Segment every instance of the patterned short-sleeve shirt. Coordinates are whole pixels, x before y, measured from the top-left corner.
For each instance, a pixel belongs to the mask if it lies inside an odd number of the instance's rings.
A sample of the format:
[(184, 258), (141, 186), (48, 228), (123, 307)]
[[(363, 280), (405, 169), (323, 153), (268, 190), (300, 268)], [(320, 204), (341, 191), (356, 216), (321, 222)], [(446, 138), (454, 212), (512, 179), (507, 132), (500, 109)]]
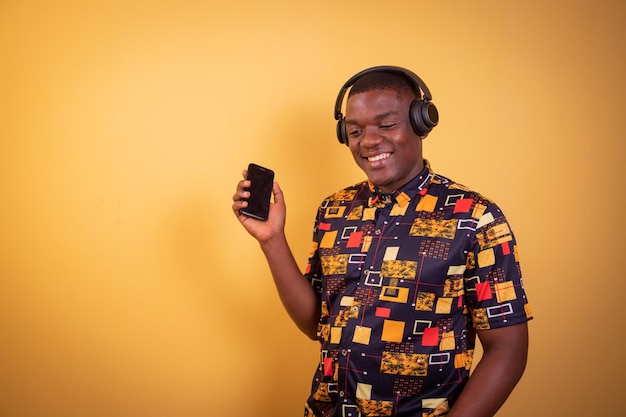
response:
[(322, 311), (318, 332), (321, 348), (319, 365), (313, 379), (312, 391), (306, 405), (305, 415), (322, 417), (401, 416), (433, 416), (445, 414), (458, 396), (469, 375), (475, 343), (475, 329), (483, 330), (521, 323), (532, 318), (523, 287), (515, 239), (507, 221), (497, 205), (483, 196), (432, 171), (426, 160), (426, 167), (419, 176), (392, 194), (382, 194), (367, 180), (328, 196), (319, 208), (314, 231), (314, 248), (307, 267), (306, 276), (320, 296)]

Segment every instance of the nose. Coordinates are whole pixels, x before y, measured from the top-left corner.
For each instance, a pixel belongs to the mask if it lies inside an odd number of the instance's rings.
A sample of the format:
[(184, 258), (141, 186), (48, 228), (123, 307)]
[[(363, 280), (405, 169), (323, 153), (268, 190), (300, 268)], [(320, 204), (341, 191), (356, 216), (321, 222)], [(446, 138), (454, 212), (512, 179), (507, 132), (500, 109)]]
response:
[(382, 139), (382, 135), (379, 134), (378, 129), (371, 127), (364, 130), (363, 135), (361, 139), (361, 146), (366, 147), (371, 147), (376, 146), (380, 143)]

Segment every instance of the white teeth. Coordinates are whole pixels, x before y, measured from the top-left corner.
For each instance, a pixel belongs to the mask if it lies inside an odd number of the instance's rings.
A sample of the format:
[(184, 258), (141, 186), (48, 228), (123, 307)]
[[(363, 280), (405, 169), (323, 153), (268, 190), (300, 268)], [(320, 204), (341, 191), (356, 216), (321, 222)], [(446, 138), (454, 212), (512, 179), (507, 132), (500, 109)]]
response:
[(391, 155), (390, 153), (385, 153), (370, 157), (367, 158), (369, 162), (373, 162), (385, 159)]

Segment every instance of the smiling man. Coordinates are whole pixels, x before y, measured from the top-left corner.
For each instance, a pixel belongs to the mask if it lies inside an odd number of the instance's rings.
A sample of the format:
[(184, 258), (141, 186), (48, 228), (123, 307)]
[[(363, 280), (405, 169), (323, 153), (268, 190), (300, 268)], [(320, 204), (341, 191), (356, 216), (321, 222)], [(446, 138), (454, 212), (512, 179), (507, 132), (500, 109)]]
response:
[[(384, 192), (393, 192), (418, 175), (424, 167), (422, 156), (422, 141), (425, 136), (420, 137), (414, 131), (410, 123), (408, 109), (416, 94), (406, 82), (402, 86), (402, 79), (397, 80), (397, 85), (390, 83), (384, 84), (387, 73), (375, 72), (359, 80), (351, 90), (347, 106), (345, 126), (350, 150), (356, 162), (374, 185)], [(376, 89), (366, 89), (372, 86), (382, 85)], [(369, 77), (370, 83), (366, 83)]]
[[(339, 142), (346, 144), (367, 179), (328, 196), (318, 208), (313, 237), (313, 251), (304, 274), (299, 270), (284, 235), (286, 203), (279, 185), (274, 182), (274, 200), (266, 223), (243, 215), (250, 181), (240, 181), (233, 199), (233, 211), (247, 231), (259, 241), (272, 273), (281, 301), (295, 323), (307, 336), (321, 342), (320, 361), (313, 378), (312, 390), (305, 406), (305, 416), (329, 417), (334, 416), (419, 416), (478, 417), (493, 416), (514, 388), (525, 368), (528, 345), (527, 321), (531, 318), (520, 271), (516, 241), (508, 223), (498, 206), (482, 195), (433, 171), (422, 155), (422, 142), (437, 124), (438, 114), (426, 85), (413, 72), (397, 67), (375, 67), (358, 73), (344, 84), (337, 98), (335, 113)], [(470, 379), (476, 335), (481, 341), (484, 352)], [(349, 89), (345, 119), (341, 111), (344, 96)]]

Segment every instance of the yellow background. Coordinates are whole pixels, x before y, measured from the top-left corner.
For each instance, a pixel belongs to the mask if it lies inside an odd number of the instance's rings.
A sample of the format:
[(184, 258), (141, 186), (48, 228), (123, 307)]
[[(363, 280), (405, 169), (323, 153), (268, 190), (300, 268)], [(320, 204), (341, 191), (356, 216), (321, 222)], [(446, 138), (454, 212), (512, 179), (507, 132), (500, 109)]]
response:
[(623, 414), (625, 287), (623, 272), (625, 145), (626, 3), (622, 1), (372, 1), (114, 1), (34, 1), (0, 0), (0, 417), (105, 417), (300, 416), (317, 357), (317, 345), (300, 334), (283, 311), (257, 244), (238, 226), (229, 205), (242, 169), (251, 161), (274, 168), (289, 205), (287, 233), (298, 261), (304, 265), (309, 249), (314, 210), (326, 195), (363, 178), (345, 147), (336, 143), (332, 110), (338, 89), (347, 78), (368, 66), (388, 64), (410, 67), (428, 83), (442, 120), (423, 145), (434, 169), (496, 200), (510, 219), (519, 242), (526, 286), (536, 319), (530, 323), (532, 344), (527, 372), (498, 417)]

